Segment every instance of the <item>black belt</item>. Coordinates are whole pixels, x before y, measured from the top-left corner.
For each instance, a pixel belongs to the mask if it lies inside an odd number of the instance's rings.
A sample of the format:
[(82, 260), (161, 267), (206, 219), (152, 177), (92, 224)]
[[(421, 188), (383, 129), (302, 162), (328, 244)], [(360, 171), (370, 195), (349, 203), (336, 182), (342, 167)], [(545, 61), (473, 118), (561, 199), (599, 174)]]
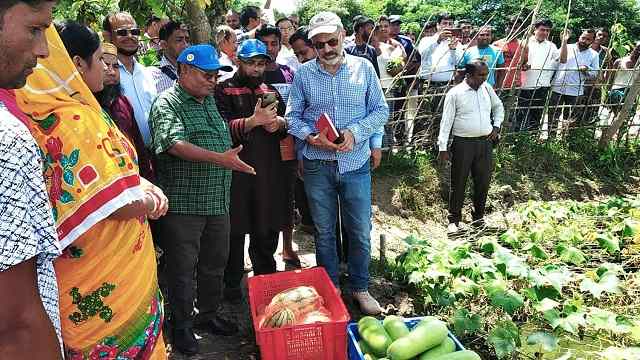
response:
[(466, 137), (454, 136), (454, 140), (457, 139), (473, 141), (486, 140), (488, 140), (488, 135), (484, 136), (476, 137)]

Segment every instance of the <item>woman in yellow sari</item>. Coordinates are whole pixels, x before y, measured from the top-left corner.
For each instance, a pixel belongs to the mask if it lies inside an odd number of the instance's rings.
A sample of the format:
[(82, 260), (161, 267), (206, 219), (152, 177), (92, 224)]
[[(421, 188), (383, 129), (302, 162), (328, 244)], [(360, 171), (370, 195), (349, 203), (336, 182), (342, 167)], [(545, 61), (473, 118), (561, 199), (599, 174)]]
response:
[(160, 190), (139, 176), (136, 155), (134, 148), (96, 101), (91, 92), (101, 90), (104, 71), (100, 42), (95, 32), (79, 24), (65, 23), (59, 29), (65, 44), (52, 26), (46, 31), (51, 56), (40, 61), (24, 88), (16, 93), (18, 106), (32, 119), (32, 132), (42, 152), (44, 170), (60, 241), (66, 249), (55, 265), (59, 283), (63, 341), (67, 359), (167, 359), (162, 337), (163, 311), (161, 295), (157, 283), (155, 254), (146, 217), (157, 218), (166, 212), (166, 199)]

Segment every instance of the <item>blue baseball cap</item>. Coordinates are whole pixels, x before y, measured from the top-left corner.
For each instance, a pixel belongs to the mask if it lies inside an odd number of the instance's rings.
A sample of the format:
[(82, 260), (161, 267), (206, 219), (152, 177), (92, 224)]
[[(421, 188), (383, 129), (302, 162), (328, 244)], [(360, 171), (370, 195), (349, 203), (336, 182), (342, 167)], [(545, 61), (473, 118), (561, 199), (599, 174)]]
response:
[(187, 48), (179, 55), (177, 62), (194, 66), (204, 71), (216, 71), (221, 70), (227, 72), (234, 71), (230, 66), (220, 65), (218, 53), (213, 46), (205, 44), (201, 44), (199, 45), (194, 45)]
[(239, 47), (237, 51), (237, 57), (243, 59), (249, 59), (255, 57), (262, 57), (270, 61), (274, 61), (268, 54), (266, 45), (262, 41), (255, 39), (249, 39), (242, 42)]

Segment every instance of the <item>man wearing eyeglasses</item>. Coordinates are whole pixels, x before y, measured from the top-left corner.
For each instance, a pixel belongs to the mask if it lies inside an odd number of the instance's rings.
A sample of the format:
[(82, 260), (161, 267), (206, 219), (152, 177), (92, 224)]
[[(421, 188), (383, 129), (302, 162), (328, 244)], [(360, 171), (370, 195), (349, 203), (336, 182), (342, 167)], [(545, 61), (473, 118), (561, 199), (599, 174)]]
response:
[(117, 47), (120, 72), (120, 76), (123, 93), (131, 103), (134, 109), (134, 115), (146, 147), (151, 146), (151, 136), (149, 124), (149, 113), (152, 103), (157, 95), (157, 91), (154, 78), (151, 70), (138, 63), (135, 57), (140, 47), (139, 39), (141, 32), (134, 19), (129, 13), (119, 12), (106, 17), (103, 22), (103, 36), (106, 41), (112, 43)]
[(178, 80), (176, 85), (162, 93), (154, 103), (150, 115), (153, 134), (153, 150), (157, 157), (156, 173), (158, 183), (169, 199), (169, 211), (159, 224), (160, 242), (167, 258), (166, 267), (173, 328), (173, 345), (184, 354), (191, 355), (198, 353), (199, 347), (194, 334), (192, 317), (194, 294), (193, 274), (197, 271), (197, 289), (199, 317), (214, 335), (232, 335), (238, 328), (232, 323), (216, 315), (222, 296), (224, 271), (229, 253), (231, 170), (255, 174), (255, 170), (237, 157), (243, 146), (232, 149), (229, 128), (218, 111), (212, 94), (217, 82), (218, 70), (228, 71), (232, 69), (219, 63), (217, 51), (211, 45), (195, 45), (184, 50), (178, 58)]
[[(372, 64), (368, 60), (346, 54), (343, 49), (344, 35), (341, 20), (335, 13), (321, 12), (311, 19), (308, 34), (318, 55), (316, 59), (301, 66), (295, 77), (291, 90), (286, 117), (289, 123), (289, 132), (305, 142), (302, 152), (303, 157), (305, 190), (307, 194), (317, 234), (316, 241), (316, 258), (319, 265), (325, 267), (334, 284), (339, 287), (339, 275), (335, 225), (338, 211), (338, 197), (343, 222), (349, 238), (348, 266), (349, 278), (348, 290), (365, 314), (377, 314), (381, 312), (380, 304), (368, 293), (369, 278), (371, 215), (371, 187), (369, 138), (386, 123), (389, 112), (378, 78)], [(342, 135), (343, 141), (337, 144), (327, 139), (327, 128), (320, 132), (315, 125), (316, 121), (324, 112), (328, 115)]]

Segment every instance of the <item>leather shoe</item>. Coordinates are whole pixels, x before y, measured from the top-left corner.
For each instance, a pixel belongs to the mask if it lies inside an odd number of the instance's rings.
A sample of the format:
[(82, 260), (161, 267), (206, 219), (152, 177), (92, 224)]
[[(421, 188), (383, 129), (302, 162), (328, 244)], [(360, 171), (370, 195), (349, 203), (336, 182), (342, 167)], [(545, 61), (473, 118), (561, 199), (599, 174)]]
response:
[(238, 327), (232, 322), (224, 319), (218, 316), (216, 316), (206, 321), (206, 325), (212, 334), (217, 335), (228, 336), (236, 334), (238, 331)]
[(189, 356), (195, 355), (199, 353), (199, 345), (192, 329), (188, 328), (185, 329), (173, 329), (173, 345), (177, 350), (186, 355)]

